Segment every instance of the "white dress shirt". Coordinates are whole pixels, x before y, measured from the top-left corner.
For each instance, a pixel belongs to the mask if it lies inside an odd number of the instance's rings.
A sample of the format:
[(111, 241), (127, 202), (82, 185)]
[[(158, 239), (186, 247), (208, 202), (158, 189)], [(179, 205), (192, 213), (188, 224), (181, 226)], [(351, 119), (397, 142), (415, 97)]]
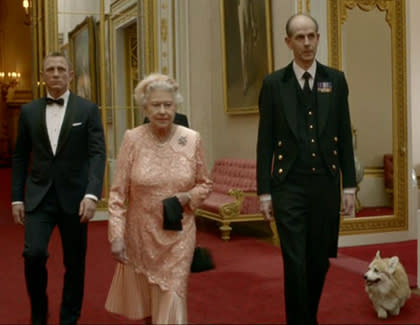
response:
[[(68, 89), (63, 95), (59, 97), (64, 99), (64, 104), (65, 105), (61, 106), (55, 103), (46, 106), (46, 123), (48, 135), (50, 142), (51, 148), (54, 155), (55, 155), (58, 143), (58, 141), (61, 129), (65, 114), (70, 92)], [(54, 98), (47, 92), (47, 97), (55, 99), (59, 99), (58, 98)]]
[(309, 73), (311, 77), (309, 79), (309, 86), (311, 90), (313, 89), (314, 81), (314, 77), (316, 73), (316, 69), (317, 65), (315, 60), (308, 70), (305, 70), (301, 68), (301, 67), (297, 65), (295, 61), (293, 61), (293, 69), (296, 77), (302, 89), (303, 89), (305, 80), (302, 75), (306, 72), (308, 72)]

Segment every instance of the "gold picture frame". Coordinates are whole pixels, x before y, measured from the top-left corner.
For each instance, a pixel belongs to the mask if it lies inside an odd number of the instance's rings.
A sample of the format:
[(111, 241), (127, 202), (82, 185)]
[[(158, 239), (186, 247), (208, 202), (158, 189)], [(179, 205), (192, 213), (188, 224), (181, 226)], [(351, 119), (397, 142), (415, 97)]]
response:
[(60, 48), (60, 52), (68, 59), (71, 60), (70, 58), (69, 47), (69, 43), (65, 43), (67, 44), (63, 44)]
[(224, 94), (224, 100), (225, 112), (229, 114), (250, 114), (258, 112), (258, 98), (263, 78), (272, 71), (271, 14), (271, 0), (240, 0), (236, 1), (220, 0), (221, 20), (221, 28)]
[[(96, 57), (95, 61), (96, 67), (96, 77), (98, 81), (96, 89), (97, 89), (97, 96), (100, 107), (106, 110), (106, 120), (107, 124), (113, 124), (112, 109), (112, 94), (111, 83), (110, 44), (110, 19), (109, 15), (104, 15), (104, 25), (105, 37), (103, 46), (102, 48), (99, 41), (100, 27), (100, 20), (96, 21), (95, 26), (95, 35), (96, 39), (95, 43), (96, 51)], [(104, 69), (104, 76), (101, 75), (100, 62), (100, 51), (104, 51), (105, 62), (107, 62)], [(102, 101), (101, 86), (99, 81), (102, 77), (105, 79), (105, 101), (103, 104)]]
[(78, 95), (89, 100), (96, 102), (97, 98), (96, 84), (95, 53), (96, 49), (95, 34), (95, 24), (93, 16), (87, 17), (69, 33), (69, 41), (70, 59), (73, 64), (74, 75), (72, 83), (72, 90)]

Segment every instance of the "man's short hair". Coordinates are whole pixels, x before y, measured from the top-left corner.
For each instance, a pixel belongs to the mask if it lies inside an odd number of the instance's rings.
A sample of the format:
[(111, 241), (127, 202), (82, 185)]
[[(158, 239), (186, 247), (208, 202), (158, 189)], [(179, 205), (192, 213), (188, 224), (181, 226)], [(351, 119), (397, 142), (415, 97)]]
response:
[(66, 55), (60, 52), (54, 51), (56, 52), (52, 52), (46, 55), (43, 61), (43, 64), (42, 69), (44, 69), (45, 63), (45, 62), (48, 58), (55, 57), (60, 57), (64, 58), (69, 68), (69, 71), (72, 71), (73, 69), (72, 63), (70, 61)]
[(301, 16), (307, 17), (308, 18), (312, 20), (315, 26), (315, 30), (318, 34), (319, 27), (318, 23), (315, 18), (308, 14), (302, 13), (292, 15), (287, 21), (286, 26), (286, 33), (288, 37), (291, 37), (292, 35), (291, 24), (294, 19), (295, 18)]

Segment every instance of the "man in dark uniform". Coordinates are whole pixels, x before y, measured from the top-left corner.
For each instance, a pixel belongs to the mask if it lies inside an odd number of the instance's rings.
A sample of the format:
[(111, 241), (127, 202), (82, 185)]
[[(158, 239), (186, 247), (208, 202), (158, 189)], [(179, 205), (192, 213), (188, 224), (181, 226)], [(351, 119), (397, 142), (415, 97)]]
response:
[(76, 324), (81, 311), (84, 288), (84, 279), (88, 221), (94, 216), (97, 202), (101, 195), (105, 163), (105, 144), (102, 123), (97, 105), (80, 97), (69, 91), (68, 87), (74, 73), (68, 60), (61, 53), (53, 53), (44, 58), (42, 75), (47, 88), (47, 97), (37, 99), (23, 106), (20, 115), (17, 140), (12, 162), (12, 212), (15, 222), (25, 226), (25, 239), (23, 252), (26, 284), (31, 304), (32, 324), (42, 325), (47, 324), (48, 313), (46, 264), (48, 257), (48, 245), (53, 229), (58, 226), (62, 243), (65, 272), (60, 317), (60, 325)]
[(353, 211), (356, 182), (350, 118), (348, 104), (348, 87), (343, 73), (323, 65), (315, 60), (319, 38), (318, 24), (314, 18), (308, 15), (298, 14), (290, 17), (285, 27), (287, 35), (285, 42), (294, 55), (294, 61), (284, 68), (274, 72), (265, 78), (260, 94), (259, 102), (260, 116), (257, 149), (257, 165), (258, 193), (260, 197), (260, 208), (266, 219), (271, 220), (273, 211), (279, 233), (284, 261), (284, 278), (286, 305), (287, 324), (312, 325), (317, 324), (317, 312), (324, 282), (329, 266), (329, 257), (336, 257), (337, 251), (341, 199), (340, 174), (342, 178), (343, 196), (343, 214), (349, 214)]

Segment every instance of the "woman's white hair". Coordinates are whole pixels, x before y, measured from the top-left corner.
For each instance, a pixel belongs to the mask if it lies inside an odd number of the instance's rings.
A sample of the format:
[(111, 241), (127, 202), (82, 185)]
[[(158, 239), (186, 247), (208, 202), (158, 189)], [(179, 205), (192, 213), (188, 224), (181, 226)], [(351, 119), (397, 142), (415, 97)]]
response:
[(178, 105), (182, 103), (183, 99), (182, 95), (179, 92), (179, 88), (178, 84), (175, 80), (168, 76), (160, 73), (152, 73), (147, 76), (136, 85), (134, 92), (134, 96), (138, 105), (141, 107), (145, 107), (147, 103), (148, 98), (151, 92), (158, 89), (170, 92), (172, 92), (175, 105)]

